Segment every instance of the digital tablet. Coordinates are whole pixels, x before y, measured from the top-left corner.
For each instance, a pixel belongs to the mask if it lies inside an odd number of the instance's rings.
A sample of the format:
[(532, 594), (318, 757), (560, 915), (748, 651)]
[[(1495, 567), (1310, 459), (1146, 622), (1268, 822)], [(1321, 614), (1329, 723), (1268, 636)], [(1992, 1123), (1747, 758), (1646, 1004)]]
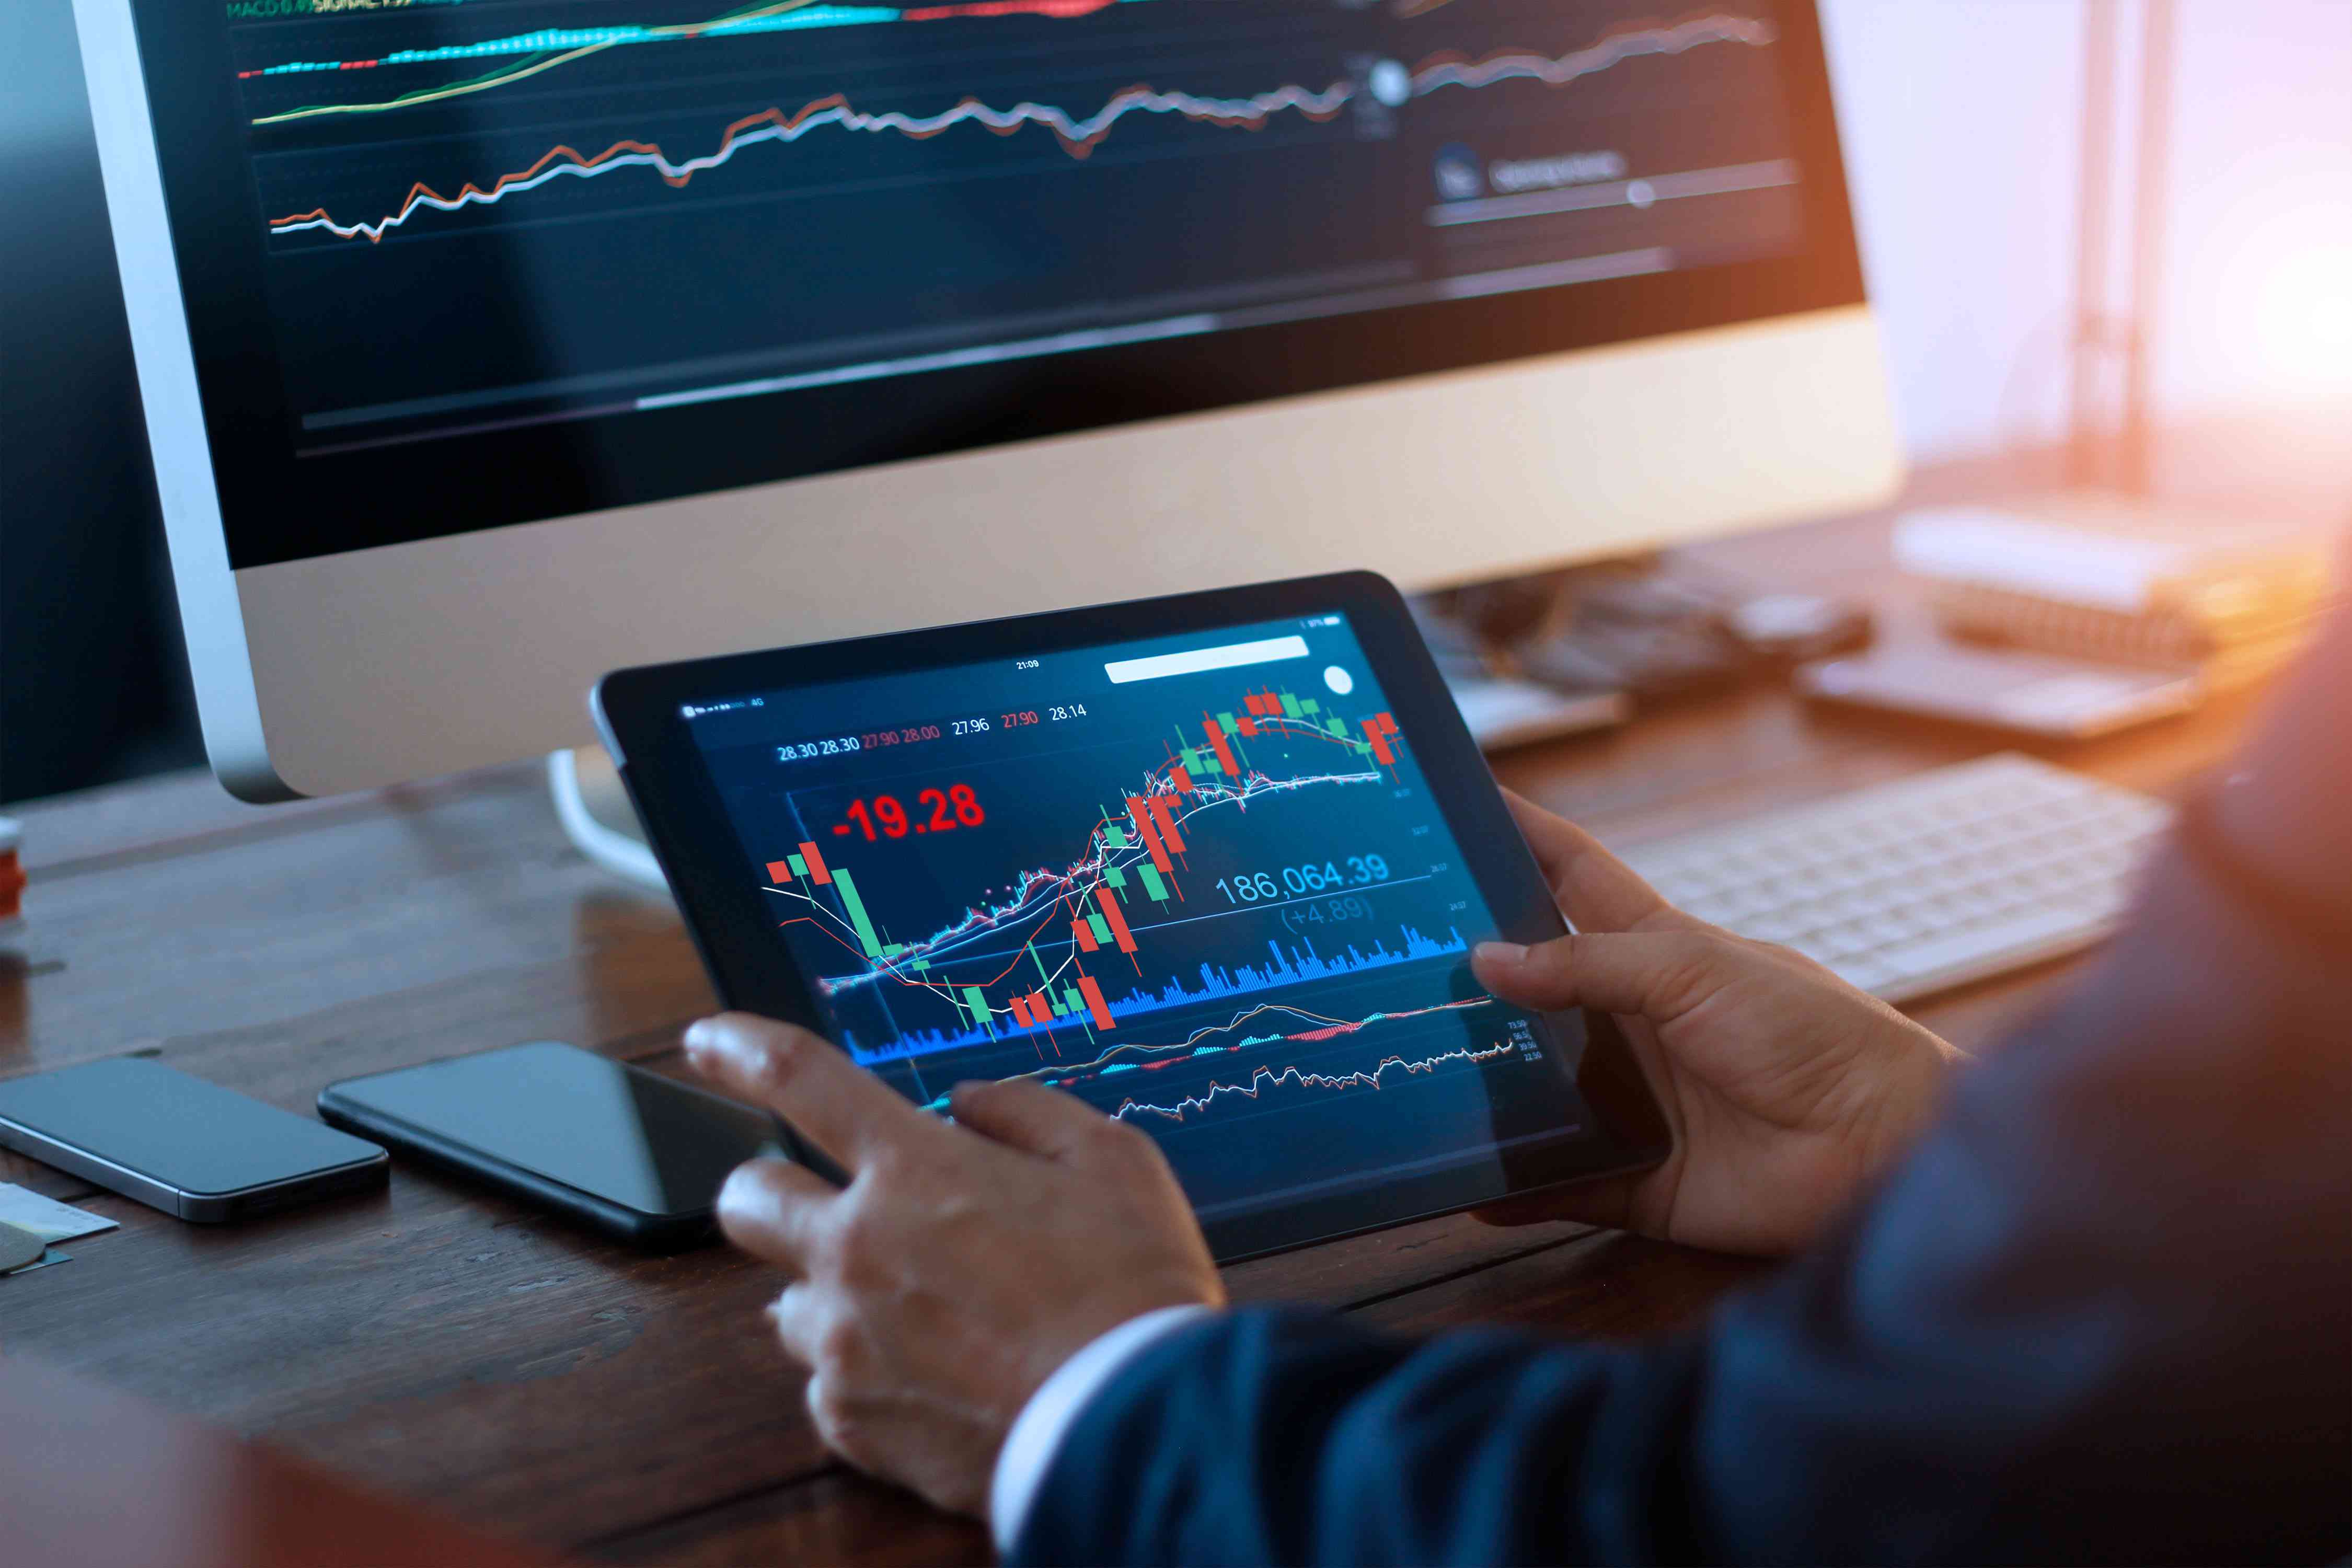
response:
[(1153, 1136), (1165, 1151), (1221, 1259), (1272, 1251), (1655, 1163), (1667, 1150), (1663, 1122), (1615, 1026), (1597, 1015), (1528, 1013), (1486, 993), (1468, 963), (1479, 940), (1545, 941), (1566, 928), (1399, 595), (1382, 578), (1356, 573), (621, 671), (598, 684), (595, 713), (721, 997), (730, 1005), (818, 1030), (915, 1103), (942, 1113), (958, 1081), (1024, 1078), (1073, 1094)]

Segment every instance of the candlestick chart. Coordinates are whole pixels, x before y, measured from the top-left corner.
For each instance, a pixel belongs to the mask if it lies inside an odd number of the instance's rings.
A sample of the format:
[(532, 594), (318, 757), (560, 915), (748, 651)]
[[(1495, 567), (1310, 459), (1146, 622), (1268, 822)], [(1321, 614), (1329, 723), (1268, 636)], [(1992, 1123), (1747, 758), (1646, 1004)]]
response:
[[(1465, 952), (1464, 937), (1452, 922), (1378, 920), (1370, 896), (1429, 881), (1431, 872), (1391, 860), (1359, 831), (1346, 847), (1304, 854), (1289, 826), (1302, 815), (1349, 814), (1350, 802), (1327, 804), (1323, 796), (1392, 789), (1407, 747), (1390, 713), (1374, 712), (1351, 724), (1315, 698), (1267, 688), (1156, 738), (1157, 765), (1121, 769), (1149, 742), (1101, 741), (1080, 751), (1105, 768), (1094, 797), (1067, 799), (1068, 816), (1037, 809), (1039, 782), (1023, 762), (966, 762), (967, 782), (907, 790), (917, 812), (862, 780), (845, 804), (824, 788), (794, 793), (795, 818), (835, 821), (761, 868), (784, 923), (807, 927), (853, 963), (827, 966), (822, 987), (847, 1014), (875, 1019), (845, 1042), (868, 1064), (1026, 1039), (1041, 1061), (1062, 1053), (1065, 1037), (1093, 1038), (1150, 1014)], [(990, 838), (992, 861), (1023, 800), (1046, 859), (974, 873), (988, 885), (955, 889), (941, 876), (950, 832), (962, 848)], [(1191, 952), (1193, 926), (1287, 912), (1260, 944), (1210, 931), (1221, 958), (1179, 966), (1145, 963), (1166, 937), (1171, 952)], [(927, 931), (896, 926), (880, 912), (892, 894), (913, 883), (945, 894), (951, 912)], [(886, 868), (859, 875), (851, 867), (866, 858)], [(905, 860), (926, 835), (919, 869)], [(1020, 730), (1018, 711), (994, 721)], [(849, 839), (827, 856), (824, 838)]]
[(1022, 1078), (1075, 1093), (1160, 1138), (1178, 1159), (1197, 1196), (1245, 1169), (1271, 1129), (1345, 1165), (1368, 1120), (1391, 1131), (1363, 1149), (1454, 1137), (1466, 1107), (1484, 1117), (1493, 1072), (1549, 1072), (1533, 1019), (1477, 986), (1466, 960), (1493, 921), (1420, 776), (1413, 741), (1364, 675), (1320, 686), (1202, 673), (1068, 698), (1003, 699), (986, 712), (909, 714), (821, 740), (779, 733), (768, 747), (731, 753), (724, 793), (745, 851), (745, 877), (793, 961), (810, 975), (843, 1047), (915, 1101), (944, 1113), (957, 1081)]

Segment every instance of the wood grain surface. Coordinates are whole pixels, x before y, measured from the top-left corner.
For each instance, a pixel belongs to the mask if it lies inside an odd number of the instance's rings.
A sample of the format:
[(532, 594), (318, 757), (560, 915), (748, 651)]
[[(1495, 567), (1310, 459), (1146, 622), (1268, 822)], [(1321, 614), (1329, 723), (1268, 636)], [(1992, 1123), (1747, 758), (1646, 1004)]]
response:
[(555, 1558), (464, 1529), (412, 1502), (386, 1500), (327, 1472), (180, 1416), (166, 1414), (112, 1388), (24, 1357), (0, 1356), (0, 1544), (8, 1562), (47, 1568), (121, 1568), (127, 1564), (173, 1564), (176, 1568), (370, 1568), (383, 1563), (431, 1564), (433, 1568), (555, 1568)]
[[(465, 1183), (401, 1164), (386, 1193), (226, 1228), (188, 1226), (23, 1159), (0, 1154), (0, 1175), (121, 1220), (122, 1230), (72, 1244), (73, 1263), (0, 1282), (0, 1344), (268, 1440), (299, 1458), (542, 1546), (635, 1563), (966, 1562), (988, 1555), (984, 1535), (830, 1463), (803, 1415), (800, 1377), (772, 1349), (758, 1310), (780, 1281), (724, 1248), (650, 1260)], [(135, 1050), (299, 1112), (329, 1080), (527, 1039), (557, 1038), (675, 1071), (677, 1031), (713, 1000), (673, 910), (599, 873), (565, 843), (533, 764), (351, 798), (257, 811), (227, 801), (207, 776), (178, 776), (26, 808), (26, 923), (0, 940), (0, 1077)], [(1497, 1320), (1562, 1336), (1639, 1337), (1690, 1322), (1760, 1266), (1563, 1225), (1503, 1231), (1455, 1217), (1236, 1267), (1230, 1279), (1238, 1299), (1315, 1301), (1403, 1331)], [(1767, 684), (1653, 712), (1630, 728), (1512, 755), (1497, 768), (1506, 784), (1628, 845), (1997, 750), (1993, 739), (1826, 717)], [(1916, 635), (1919, 613), (1890, 574), (1881, 516), (1707, 546), (1705, 561), (1761, 584), (1801, 584), (1871, 596), (1894, 636)], [(2239, 699), (2154, 729), (2047, 755), (2119, 784), (2168, 790), (2225, 754), (2250, 707)], [(1967, 1047), (1992, 1041), (2064, 979), (2061, 965), (1934, 1000), (1917, 1014)]]

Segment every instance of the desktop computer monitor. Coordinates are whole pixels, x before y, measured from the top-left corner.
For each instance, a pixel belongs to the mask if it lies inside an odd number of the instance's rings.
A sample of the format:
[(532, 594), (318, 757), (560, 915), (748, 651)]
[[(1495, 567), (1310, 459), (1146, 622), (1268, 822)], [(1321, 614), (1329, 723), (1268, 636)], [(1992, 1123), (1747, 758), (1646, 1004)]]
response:
[(1643, 0), (953, 0), (908, 5), (729, 0), (78, 0), (77, 13), (154, 462), (208, 750), (226, 785), (247, 799), (341, 791), (587, 742), (586, 688), (611, 667), (1353, 566), (1429, 588), (1867, 500), (1892, 488), (1899, 464), (1850, 222), (1817, 19), (1806, 0), (1717, 0), (1660, 20)]

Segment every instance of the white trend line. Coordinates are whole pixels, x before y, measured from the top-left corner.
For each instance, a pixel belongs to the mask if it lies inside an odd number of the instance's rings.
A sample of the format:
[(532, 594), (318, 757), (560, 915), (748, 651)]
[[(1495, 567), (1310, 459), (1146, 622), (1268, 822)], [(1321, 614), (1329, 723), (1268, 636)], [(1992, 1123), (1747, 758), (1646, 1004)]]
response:
[[(1031, 894), (1042, 890), (1056, 899), (1073, 895), (1080, 899), (1102, 885), (1101, 868), (1116, 864), (1122, 869), (1144, 862), (1149, 853), (1139, 841), (1129, 844), (1125, 858), (1114, 860), (1109, 848), (1059, 873), (1033, 868), (1021, 871), (1012, 901), (983, 910), (971, 909), (958, 923), (906, 946), (905, 957), (936, 959), (961, 944), (995, 935), (1003, 926), (1029, 917)], [(1322, 774), (1279, 780), (1255, 775), (1260, 782), (1236, 792), (1227, 785), (1208, 785), (1195, 792), (1203, 797), (1210, 786), (1221, 791), (1215, 799), (1202, 798), (1176, 818), (1186, 825), (1202, 812), (1224, 804), (1246, 803), (1269, 794), (1281, 794), (1325, 784), (1340, 784), (1381, 783), (1385, 775), (1375, 772), (1357, 774)], [(888, 963), (854, 974), (822, 978), (828, 994), (878, 982), (883, 977), (900, 978), (894, 964)], [(1095, 878), (1079, 887), (1076, 878), (1092, 870)]]
[(1024, 100), (1009, 110), (998, 110), (971, 99), (934, 116), (919, 117), (894, 110), (873, 115), (838, 104), (789, 124), (775, 124), (728, 138), (717, 153), (676, 163), (656, 149), (604, 157), (596, 161), (557, 163), (530, 177), (497, 184), (488, 191), (469, 185), (455, 198), (420, 189), (397, 214), (375, 223), (338, 224), (324, 215), (271, 226), (278, 235), (320, 228), (343, 238), (379, 239), (423, 207), (451, 213), (471, 205), (489, 205), (565, 176), (589, 178), (625, 167), (651, 167), (677, 185), (729, 162), (741, 147), (765, 142), (791, 143), (825, 124), (870, 134), (891, 132), (923, 140), (965, 121), (975, 121), (1003, 133), (1032, 124), (1045, 125), (1072, 144), (1088, 144), (1129, 113), (1176, 114), (1201, 120), (1257, 121), (1287, 110), (1313, 116), (1334, 114), (1356, 95), (1354, 84), (1339, 83), (1320, 92), (1290, 86), (1247, 100), (1202, 99), (1187, 94), (1137, 89), (1118, 94), (1094, 116), (1076, 121), (1058, 107)]
[(1292, 1082), (1300, 1087), (1342, 1089), (1352, 1087), (1381, 1088), (1381, 1078), (1391, 1068), (1402, 1068), (1408, 1075), (1431, 1072), (1444, 1063), (1454, 1060), (1475, 1064), (1514, 1053), (1517, 1047), (1508, 1043), (1479, 1051), (1462, 1047), (1412, 1061), (1394, 1057), (1385, 1058), (1369, 1072), (1359, 1070), (1335, 1075), (1304, 1071), (1294, 1066), (1276, 1070), (1263, 1066), (1255, 1069), (1247, 1085), (1210, 1084), (1202, 1093), (1180, 1098), (1172, 1106), (1129, 1100), (1110, 1114), (1113, 1120), (1126, 1120), (1131, 1112), (1149, 1112), (1180, 1122), (1189, 1114), (1209, 1110), (1219, 1095), (1237, 1095), (1255, 1100), (1266, 1089)]
[[(1079, 156), (1129, 114), (1179, 115), (1200, 121), (1248, 123), (1290, 110), (1322, 119), (1337, 113), (1364, 90), (1357, 82), (1339, 82), (1318, 92), (1293, 85), (1245, 99), (1211, 99), (1139, 87), (1120, 92), (1093, 116), (1076, 120), (1058, 107), (1024, 100), (1004, 110), (968, 99), (934, 116), (861, 112), (844, 103), (739, 134), (732, 129), (711, 154), (677, 162), (649, 143), (641, 151), (621, 151), (625, 142), (596, 159), (558, 163), (520, 178), (499, 179), (488, 190), (470, 184), (452, 198), (417, 185), (397, 213), (373, 223), (339, 224), (323, 212), (270, 224), (274, 235), (321, 230), (341, 238), (379, 241), (422, 208), (451, 213), (474, 205), (489, 205), (564, 177), (589, 179), (621, 168), (651, 167), (674, 185), (728, 163), (744, 146), (768, 142), (793, 143), (822, 125), (866, 133), (895, 132), (922, 140), (970, 121), (1007, 135), (1031, 124), (1050, 128)], [(1415, 99), (1454, 86), (1474, 90), (1512, 79), (1535, 79), (1559, 87), (1637, 56), (1678, 54), (1704, 44), (1732, 41), (1759, 47), (1776, 40), (1769, 22), (1720, 15), (1614, 37), (1558, 58), (1528, 54), (1428, 67), (1411, 79)]]
[(1641, 55), (1673, 55), (1706, 43), (1737, 42), (1759, 47), (1775, 42), (1776, 33), (1768, 23), (1743, 17), (1716, 16), (1697, 19), (1671, 27), (1614, 37), (1589, 48), (1556, 58), (1532, 55), (1502, 56), (1479, 62), (1457, 62), (1428, 68), (1413, 76), (1413, 96), (1422, 97), (1450, 85), (1476, 89), (1507, 79), (1539, 79), (1555, 88)]

